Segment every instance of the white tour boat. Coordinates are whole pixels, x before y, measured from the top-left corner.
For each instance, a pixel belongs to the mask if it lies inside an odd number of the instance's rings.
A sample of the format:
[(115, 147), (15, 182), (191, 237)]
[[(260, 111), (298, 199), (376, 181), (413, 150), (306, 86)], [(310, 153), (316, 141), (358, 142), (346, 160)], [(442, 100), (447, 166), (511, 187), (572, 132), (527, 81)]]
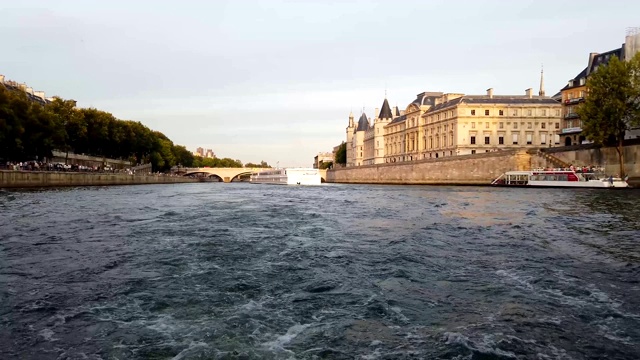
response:
[(310, 168), (282, 168), (280, 169), (268, 169), (252, 174), (250, 178), (251, 183), (275, 184), (290, 185), (321, 185), (321, 176), (318, 169)]
[(515, 186), (538, 187), (563, 187), (586, 188), (628, 188), (629, 186), (625, 179), (611, 176), (607, 176), (600, 172), (593, 171), (587, 172), (576, 171), (572, 169), (537, 169), (530, 171), (510, 171), (505, 173), (493, 181), (490, 185), (499, 186)]

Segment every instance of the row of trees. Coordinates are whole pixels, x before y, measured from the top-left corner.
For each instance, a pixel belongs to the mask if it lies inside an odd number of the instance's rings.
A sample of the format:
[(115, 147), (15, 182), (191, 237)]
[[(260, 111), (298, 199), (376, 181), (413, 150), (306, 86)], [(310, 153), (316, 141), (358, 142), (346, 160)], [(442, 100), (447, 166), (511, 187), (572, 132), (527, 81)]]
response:
[[(57, 98), (45, 105), (30, 100), (23, 91), (13, 90), (0, 86), (0, 159), (7, 161), (25, 161), (52, 157), (52, 150), (68, 151), (94, 156), (129, 160), (133, 163), (151, 163), (154, 171), (165, 171), (178, 164), (189, 167), (242, 167), (242, 161), (229, 159), (205, 159), (195, 156), (183, 146), (174, 144), (169, 138), (159, 131), (153, 131), (139, 122), (119, 120), (110, 113), (92, 108), (77, 108), (74, 101)], [(269, 166), (262, 161), (264, 168)]]
[(587, 84), (588, 92), (584, 103), (578, 107), (577, 112), (582, 121), (582, 131), (586, 138), (599, 145), (615, 145), (619, 157), (620, 171), (621, 178), (625, 176), (624, 155), (623, 145), (626, 132), (632, 128), (640, 126), (640, 51), (629, 61), (622, 61), (615, 56), (610, 59), (607, 65), (601, 66), (588, 77)]

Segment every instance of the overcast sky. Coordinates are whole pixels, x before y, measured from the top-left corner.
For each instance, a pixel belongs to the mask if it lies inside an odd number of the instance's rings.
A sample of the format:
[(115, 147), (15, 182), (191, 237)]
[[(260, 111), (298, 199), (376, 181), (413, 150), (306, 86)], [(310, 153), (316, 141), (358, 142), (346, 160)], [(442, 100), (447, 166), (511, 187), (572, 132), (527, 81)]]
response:
[(383, 102), (386, 89), (389, 102), (404, 109), (421, 91), (436, 91), (480, 94), (492, 86), (496, 94), (523, 94), (528, 87), (538, 89), (541, 63), (544, 68), (547, 95), (552, 95), (586, 66), (589, 52), (604, 52), (621, 46), (626, 28), (640, 26), (640, 1), (495, 0), (419, 1), (151, 1), (130, 0), (90, 1), (18, 1), (0, 0), (0, 74), (53, 96), (77, 100), (80, 107), (93, 107), (110, 112), (120, 119), (139, 121), (193, 151), (197, 147), (212, 148), (217, 156), (283, 166), (310, 166), (316, 153), (330, 150), (344, 140), (350, 110), (358, 117), (363, 108), (369, 117)]

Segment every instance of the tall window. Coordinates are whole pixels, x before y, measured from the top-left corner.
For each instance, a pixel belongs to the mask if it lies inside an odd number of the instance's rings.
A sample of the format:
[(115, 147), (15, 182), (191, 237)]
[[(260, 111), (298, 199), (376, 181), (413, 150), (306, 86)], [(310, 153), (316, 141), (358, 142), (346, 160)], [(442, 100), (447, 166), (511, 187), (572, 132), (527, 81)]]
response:
[(513, 116), (518, 116), (518, 111), (519, 110), (515, 109), (513, 111)]
[(530, 145), (532, 144), (532, 140), (533, 134), (529, 133), (527, 133), (526, 136), (526, 142), (529, 146)]
[(542, 112), (542, 116), (547, 116), (547, 112), (546, 109), (543, 109)]
[(476, 144), (476, 138), (475, 136), (471, 136), (470, 139), (470, 143), (472, 144)]
[(541, 129), (546, 129), (546, 124), (547, 123), (543, 122), (541, 124)]
[(554, 116), (560, 116), (561, 112), (561, 110), (559, 109), (557, 109), (555, 114), (557, 114)]
[(557, 122), (555, 124), (555, 129), (559, 129), (560, 128), (560, 124), (561, 123)]
[(490, 125), (490, 123), (488, 122), (485, 123), (485, 128), (488, 129)]
[(512, 135), (512, 144), (517, 145), (518, 143), (518, 135), (519, 134), (515, 133), (513, 134)]
[(546, 134), (542, 133), (543, 134), (540, 134), (541, 141), (541, 145), (545, 145), (547, 141)]
[(474, 129), (475, 127), (475, 122), (472, 122), (471, 124), (471, 128)]
[(505, 123), (501, 122), (499, 124), (499, 129), (503, 129), (504, 128), (504, 124)]
[(532, 116), (532, 110), (530, 109), (528, 110), (527, 111), (527, 116)]
[(504, 145), (504, 136), (499, 136), (498, 141), (499, 139), (499, 143), (500, 145)]
[(490, 144), (490, 136), (485, 136), (484, 138), (484, 142), (486, 145)]
[(518, 124), (519, 123), (515, 122), (513, 124), (513, 129), (518, 129)]
[(503, 116), (504, 115), (504, 111), (503, 110), (499, 110), (499, 116)]
[(489, 116), (489, 110), (485, 110), (485, 116)]
[(474, 115), (475, 117), (476, 113), (476, 110), (474, 109), (472, 110), (471, 111), (471, 115)]
[(532, 123), (530, 122), (528, 123), (527, 124), (527, 129), (532, 129)]

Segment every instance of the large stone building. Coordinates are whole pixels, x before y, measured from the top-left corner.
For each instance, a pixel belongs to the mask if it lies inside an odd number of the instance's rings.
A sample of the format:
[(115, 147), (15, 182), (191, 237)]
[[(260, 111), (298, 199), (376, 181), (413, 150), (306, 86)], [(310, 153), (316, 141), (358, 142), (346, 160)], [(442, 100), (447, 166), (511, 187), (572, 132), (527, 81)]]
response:
[(351, 114), (347, 135), (347, 166), (355, 166), (382, 163), (410, 161), (451, 156), (473, 154), (517, 148), (534, 148), (557, 145), (560, 141), (556, 131), (560, 130), (562, 105), (552, 98), (545, 96), (542, 77), (538, 96), (533, 95), (533, 89), (527, 89), (525, 95), (494, 95), (493, 89), (488, 89), (486, 95), (467, 95), (454, 93), (428, 92), (421, 93), (401, 112), (396, 109), (392, 111), (386, 98), (372, 125), (363, 113), (356, 127)]
[[(589, 75), (596, 71), (599, 66), (606, 65), (610, 60), (614, 56), (624, 61), (631, 59), (640, 49), (640, 30), (637, 28), (628, 30), (624, 42), (621, 47), (602, 53), (590, 53), (587, 65), (578, 75), (568, 81), (567, 85), (561, 89), (563, 122), (559, 133), (563, 145), (567, 146), (580, 144), (588, 140), (582, 134), (582, 122), (576, 111), (577, 108), (584, 100), (588, 91), (586, 82)], [(626, 134), (627, 138), (635, 137), (640, 134), (638, 130), (633, 130)]]

